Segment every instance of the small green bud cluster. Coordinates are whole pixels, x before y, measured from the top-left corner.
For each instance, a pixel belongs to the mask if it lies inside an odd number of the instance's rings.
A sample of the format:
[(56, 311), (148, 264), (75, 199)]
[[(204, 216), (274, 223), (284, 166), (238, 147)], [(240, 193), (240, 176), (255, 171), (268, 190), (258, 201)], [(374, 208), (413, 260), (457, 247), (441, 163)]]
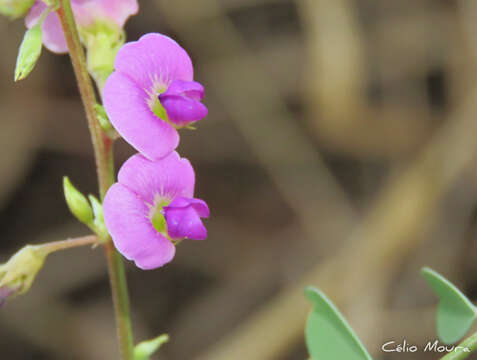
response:
[(88, 196), (89, 200), (72, 184), (68, 177), (63, 177), (63, 188), (66, 202), (71, 212), (78, 220), (86, 225), (97, 234), (100, 240), (106, 240), (108, 236), (107, 230), (104, 224), (103, 211), (101, 202), (93, 195)]

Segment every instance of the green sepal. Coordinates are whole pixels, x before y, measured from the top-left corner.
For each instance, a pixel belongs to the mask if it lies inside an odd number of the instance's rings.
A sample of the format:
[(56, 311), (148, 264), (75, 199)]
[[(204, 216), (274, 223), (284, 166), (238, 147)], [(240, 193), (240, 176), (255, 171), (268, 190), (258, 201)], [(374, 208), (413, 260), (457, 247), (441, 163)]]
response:
[(420, 271), (428, 284), (439, 299), (439, 303), (437, 311), (437, 331), (439, 339), (446, 344), (452, 344), (457, 342), (464, 337), (474, 322), (477, 316), (477, 309), (467, 297), (454, 285), (437, 272), (429, 268), (425, 267)]
[(98, 121), (101, 127), (105, 132), (109, 134), (110, 132), (114, 131), (114, 129), (111, 123), (103, 106), (97, 103), (94, 105), (96, 112)]
[(90, 204), (84, 195), (73, 186), (68, 177), (65, 176), (63, 179), (63, 186), (66, 202), (70, 210), (77, 219), (83, 223), (89, 226), (92, 224), (94, 218), (93, 214), (93, 210)]
[(101, 202), (93, 195), (89, 194), (88, 197), (93, 209), (94, 216), (93, 225), (93, 229), (98, 236), (100, 240), (106, 240), (108, 237), (108, 232), (104, 222), (103, 209)]
[(114, 69), (114, 61), (118, 51), (125, 41), (126, 36), (124, 30), (115, 24), (110, 22), (105, 22), (97, 21), (94, 25), (79, 28), (80, 34), (83, 41), (86, 46), (87, 64), (88, 70), (95, 80), (101, 92), (106, 80)]
[(309, 316), (305, 331), (307, 347), (310, 355), (313, 360), (343, 359), (350, 360), (373, 360), (366, 349), (346, 320), (333, 303), (319, 290), (313, 287), (307, 287), (305, 291), (307, 298), (314, 304), (313, 309)]
[(20, 46), (16, 64), (14, 80), (17, 81), (25, 79), (30, 73), (33, 69), (36, 63), (40, 56), (42, 48), (42, 36), (41, 21), (39, 23), (26, 31), (22, 42)]
[(163, 334), (153, 339), (144, 341), (136, 345), (134, 349), (134, 360), (149, 360), (152, 355), (165, 343), (169, 341), (169, 337), (167, 334)]

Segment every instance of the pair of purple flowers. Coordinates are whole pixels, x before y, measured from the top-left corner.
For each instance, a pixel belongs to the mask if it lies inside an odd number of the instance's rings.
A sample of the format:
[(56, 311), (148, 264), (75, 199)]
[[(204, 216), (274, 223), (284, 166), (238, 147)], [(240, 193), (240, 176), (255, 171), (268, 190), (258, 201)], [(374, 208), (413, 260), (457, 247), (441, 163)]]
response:
[[(207, 232), (200, 218), (209, 217), (209, 209), (205, 202), (194, 197), (195, 173), (189, 161), (179, 156), (175, 151), (179, 143), (178, 129), (189, 126), (207, 115), (207, 108), (201, 103), (204, 93), (203, 86), (193, 80), (193, 68), (191, 60), (186, 51), (173, 40), (164, 35), (152, 33), (141, 37), (138, 41), (127, 43), (120, 48), (114, 62), (114, 72), (108, 77), (103, 90), (103, 101), (106, 112), (112, 124), (121, 136), (140, 152), (128, 160), (119, 171), (118, 180), (106, 194), (103, 206), (105, 224), (118, 250), (129, 260), (134, 260), (137, 266), (143, 269), (157, 268), (171, 261), (175, 253), (175, 243), (185, 238), (201, 240), (206, 238)], [(121, 38), (122, 28), (129, 17), (138, 11), (138, 0), (70, 0), (82, 40), (86, 45), (99, 34), (116, 34), (112, 39)], [(46, 0), (37, 0), (26, 17), (26, 25), (30, 28), (41, 21), (44, 45), (53, 52), (62, 53), (68, 50), (57, 14), (48, 7)]]
[(193, 80), (193, 70), (192, 63), (186, 51), (173, 40), (161, 34), (152, 33), (143, 36), (137, 41), (125, 44), (119, 51), (115, 60), (115, 69), (106, 82), (103, 93), (104, 106), (111, 122), (123, 138), (139, 151), (124, 163), (119, 172), (118, 181), (108, 191), (104, 200), (104, 220), (116, 247), (127, 259), (134, 260), (137, 266), (143, 269), (157, 268), (171, 261), (175, 253), (175, 243), (185, 238), (199, 240), (206, 239), (207, 231), (200, 218), (209, 217), (209, 208), (203, 200), (194, 198), (195, 174), (190, 162), (175, 152), (179, 142), (178, 129), (189, 126), (207, 115), (207, 108), (200, 102), (204, 94), (203, 86)]

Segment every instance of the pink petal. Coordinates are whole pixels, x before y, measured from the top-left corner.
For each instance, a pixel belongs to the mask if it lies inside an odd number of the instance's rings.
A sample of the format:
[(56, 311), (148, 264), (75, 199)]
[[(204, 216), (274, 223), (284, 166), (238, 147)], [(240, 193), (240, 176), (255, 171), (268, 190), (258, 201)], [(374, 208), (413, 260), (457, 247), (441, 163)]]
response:
[(176, 151), (164, 158), (154, 162), (147, 160), (144, 156), (137, 154), (128, 159), (121, 168), (118, 175), (118, 182), (135, 192), (144, 201), (152, 205), (154, 204), (154, 198), (156, 194), (163, 198), (172, 200), (177, 196), (192, 197), (194, 190), (195, 176), (193, 168), (188, 160), (179, 156)]
[(34, 26), (38, 21), (41, 15), (46, 8), (47, 8), (45, 4), (41, 1), (36, 1), (35, 3), (30, 9), (28, 13), (25, 18), (25, 24), (27, 28), (30, 28)]
[(150, 109), (147, 103), (148, 96), (139, 86), (128, 77), (118, 72), (114, 72), (108, 79), (105, 85), (103, 95), (104, 106), (111, 122), (124, 139), (145, 156), (152, 160), (156, 160), (165, 156), (171, 152), (178, 146), (179, 138), (177, 131), (171, 125), (157, 117)]
[(134, 260), (137, 266), (145, 270), (156, 268), (164, 265), (173, 259), (175, 252), (175, 246), (166, 238), (154, 229), (148, 216), (150, 210), (139, 197), (121, 184), (115, 183), (108, 191), (105, 197), (103, 206), (105, 223), (116, 247), (120, 253), (130, 260)]
[(154, 33), (143, 35), (138, 41), (126, 43), (119, 51), (115, 61), (115, 70), (127, 75), (146, 91), (152, 91), (155, 87), (159, 86), (166, 90), (167, 86), (174, 80), (182, 80), (191, 81), (193, 78), (193, 69), (191, 60), (186, 51), (173, 40), (165, 35)]
[[(57, 53), (64, 53), (68, 52), (68, 48), (59, 19), (55, 11), (47, 15), (42, 25), (43, 37), (43, 43), (48, 50)], [(25, 23), (28, 29), (29, 28), (33, 27), (38, 21), (41, 15), (46, 8), (46, 6), (42, 1), (37, 1), (30, 10), (25, 19)]]
[(77, 22), (80, 26), (87, 26), (92, 24), (96, 21), (110, 21), (122, 28), (129, 17), (137, 13), (138, 9), (138, 5), (137, 0), (73, 0), (74, 11)]

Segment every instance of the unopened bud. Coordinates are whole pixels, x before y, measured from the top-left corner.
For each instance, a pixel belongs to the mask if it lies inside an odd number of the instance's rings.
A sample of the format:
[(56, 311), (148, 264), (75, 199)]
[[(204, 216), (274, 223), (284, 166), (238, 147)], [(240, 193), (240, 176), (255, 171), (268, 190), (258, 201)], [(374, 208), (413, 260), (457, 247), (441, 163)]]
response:
[(65, 176), (63, 179), (63, 185), (65, 198), (68, 206), (70, 210), (77, 219), (87, 225), (91, 224), (93, 220), (93, 211), (90, 204), (84, 195), (76, 189), (70, 181), (68, 177)]
[(38, 272), (42, 267), (48, 253), (41, 250), (40, 246), (27, 245), (10, 258), (10, 259), (7, 263), (0, 265), (0, 306), (8, 299), (27, 292), (30, 288)]
[(42, 33), (41, 24), (39, 23), (26, 31), (22, 42), (19, 51), (16, 64), (14, 81), (18, 81), (24, 79), (28, 76), (33, 69), (36, 63), (40, 56), (42, 47)]
[(166, 333), (155, 338), (150, 340), (144, 341), (135, 346), (134, 353), (134, 360), (149, 360), (152, 355), (165, 343), (169, 341), (169, 337)]

